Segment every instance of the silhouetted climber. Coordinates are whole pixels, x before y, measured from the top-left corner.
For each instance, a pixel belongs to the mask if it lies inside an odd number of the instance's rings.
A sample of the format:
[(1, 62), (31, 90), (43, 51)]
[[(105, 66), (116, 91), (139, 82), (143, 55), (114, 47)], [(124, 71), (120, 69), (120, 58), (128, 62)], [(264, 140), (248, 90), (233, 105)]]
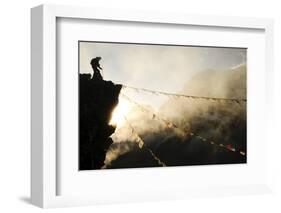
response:
[(117, 105), (122, 85), (113, 83), (112, 81), (104, 81), (100, 72), (101, 68), (100, 63), (101, 57), (91, 58), (90, 63), (93, 69), (93, 75), (91, 79), (90, 74), (79, 73), (79, 170), (99, 169), (102, 168), (105, 164), (106, 153), (113, 142), (111, 135), (115, 132), (116, 126), (110, 125), (110, 120), (112, 116), (112, 112)]
[(92, 59), (90, 64), (91, 64), (92, 67), (94, 72), (93, 75), (92, 79), (97, 80), (103, 80), (103, 78), (100, 72), (100, 70), (102, 70), (102, 68), (100, 66), (99, 62), (101, 59), (101, 57), (97, 57)]

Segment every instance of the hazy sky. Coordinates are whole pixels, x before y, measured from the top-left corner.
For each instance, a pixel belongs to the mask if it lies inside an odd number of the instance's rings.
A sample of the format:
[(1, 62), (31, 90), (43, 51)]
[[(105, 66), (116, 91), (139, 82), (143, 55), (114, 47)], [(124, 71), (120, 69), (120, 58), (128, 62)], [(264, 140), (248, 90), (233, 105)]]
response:
[(102, 57), (101, 64), (103, 68), (103, 74), (105, 79), (124, 84), (129, 84), (132, 86), (137, 86), (152, 89), (159, 89), (174, 92), (178, 91), (185, 82), (197, 72), (208, 69), (225, 69), (236, 66), (245, 62), (246, 56), (246, 49), (224, 48), (194, 47), (184, 46), (145, 45), (109, 43), (80, 42), (80, 73), (92, 73), (92, 69), (90, 65), (90, 60), (95, 57), (99, 56)]
[[(246, 49), (230, 48), (197, 47), (187, 46), (179, 46), (149, 45), (110, 43), (80, 42), (80, 73), (93, 73), (90, 64), (91, 59), (98, 56), (102, 57), (100, 64), (103, 69), (102, 74), (105, 80), (110, 80), (115, 83), (119, 83), (131, 86), (163, 91), (175, 93), (181, 90), (184, 84), (194, 75), (199, 72), (212, 69), (217, 70), (228, 70), (232, 67), (245, 63), (246, 57)], [(158, 105), (166, 100), (154, 100)], [(142, 97), (143, 102), (149, 101), (151, 105), (151, 100)]]

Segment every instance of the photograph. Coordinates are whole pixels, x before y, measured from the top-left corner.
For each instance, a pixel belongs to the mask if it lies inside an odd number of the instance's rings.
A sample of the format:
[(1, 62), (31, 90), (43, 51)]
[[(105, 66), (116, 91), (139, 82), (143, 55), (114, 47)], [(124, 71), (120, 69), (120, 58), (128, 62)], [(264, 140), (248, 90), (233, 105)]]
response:
[(231, 164), (247, 164), (247, 48), (236, 47), (201, 46), (172, 44), (128, 43), (100, 41), (78, 41), (78, 51), (77, 55), (78, 65), (78, 118), (79, 124), (78, 137), (79, 170), (93, 170), (135, 168)]

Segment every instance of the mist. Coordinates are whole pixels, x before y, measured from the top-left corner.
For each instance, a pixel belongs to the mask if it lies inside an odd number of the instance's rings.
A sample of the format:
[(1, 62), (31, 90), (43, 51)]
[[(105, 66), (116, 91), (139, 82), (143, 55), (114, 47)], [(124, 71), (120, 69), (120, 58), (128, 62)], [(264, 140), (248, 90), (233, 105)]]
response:
[[(141, 109), (137, 106), (132, 107), (131, 111), (126, 115), (131, 125), (149, 148), (169, 166), (186, 165), (216, 164), (221, 163), (241, 163), (246, 162), (246, 157), (202, 141), (185, 133), (193, 132), (203, 137), (216, 142), (226, 144), (238, 150), (246, 151), (246, 102), (237, 102), (217, 101), (198, 99), (171, 97), (165, 97), (160, 106), (156, 106), (141, 103), (144, 109)], [(194, 74), (184, 83), (182, 87), (177, 93), (197, 96), (201, 96), (223, 98), (246, 98), (246, 64), (242, 64), (228, 69), (208, 69)], [(149, 155), (145, 151), (140, 149), (128, 124), (124, 124), (121, 128), (117, 128), (116, 132), (112, 137), (114, 142), (107, 153), (106, 160), (106, 168), (148, 167), (157, 165)], [(144, 97), (145, 100), (159, 98), (153, 94), (134, 94), (126, 88), (121, 92), (133, 98), (136, 96), (150, 96), (150, 98)], [(179, 128), (170, 128), (161, 118), (170, 121)], [(136, 159), (141, 159), (141, 161), (136, 161)]]

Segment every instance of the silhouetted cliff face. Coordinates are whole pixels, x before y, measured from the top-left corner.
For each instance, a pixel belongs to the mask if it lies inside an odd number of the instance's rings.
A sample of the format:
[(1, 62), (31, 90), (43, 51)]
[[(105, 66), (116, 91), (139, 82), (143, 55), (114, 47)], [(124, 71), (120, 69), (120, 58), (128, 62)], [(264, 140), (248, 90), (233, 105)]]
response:
[(104, 164), (106, 153), (109, 147), (113, 142), (110, 137), (114, 132), (116, 127), (109, 124), (113, 110), (118, 103), (118, 99), (122, 86), (114, 84), (110, 81), (99, 80), (91, 79), (91, 74), (80, 74), (79, 85), (79, 124), (79, 169), (81, 170), (100, 169)]

